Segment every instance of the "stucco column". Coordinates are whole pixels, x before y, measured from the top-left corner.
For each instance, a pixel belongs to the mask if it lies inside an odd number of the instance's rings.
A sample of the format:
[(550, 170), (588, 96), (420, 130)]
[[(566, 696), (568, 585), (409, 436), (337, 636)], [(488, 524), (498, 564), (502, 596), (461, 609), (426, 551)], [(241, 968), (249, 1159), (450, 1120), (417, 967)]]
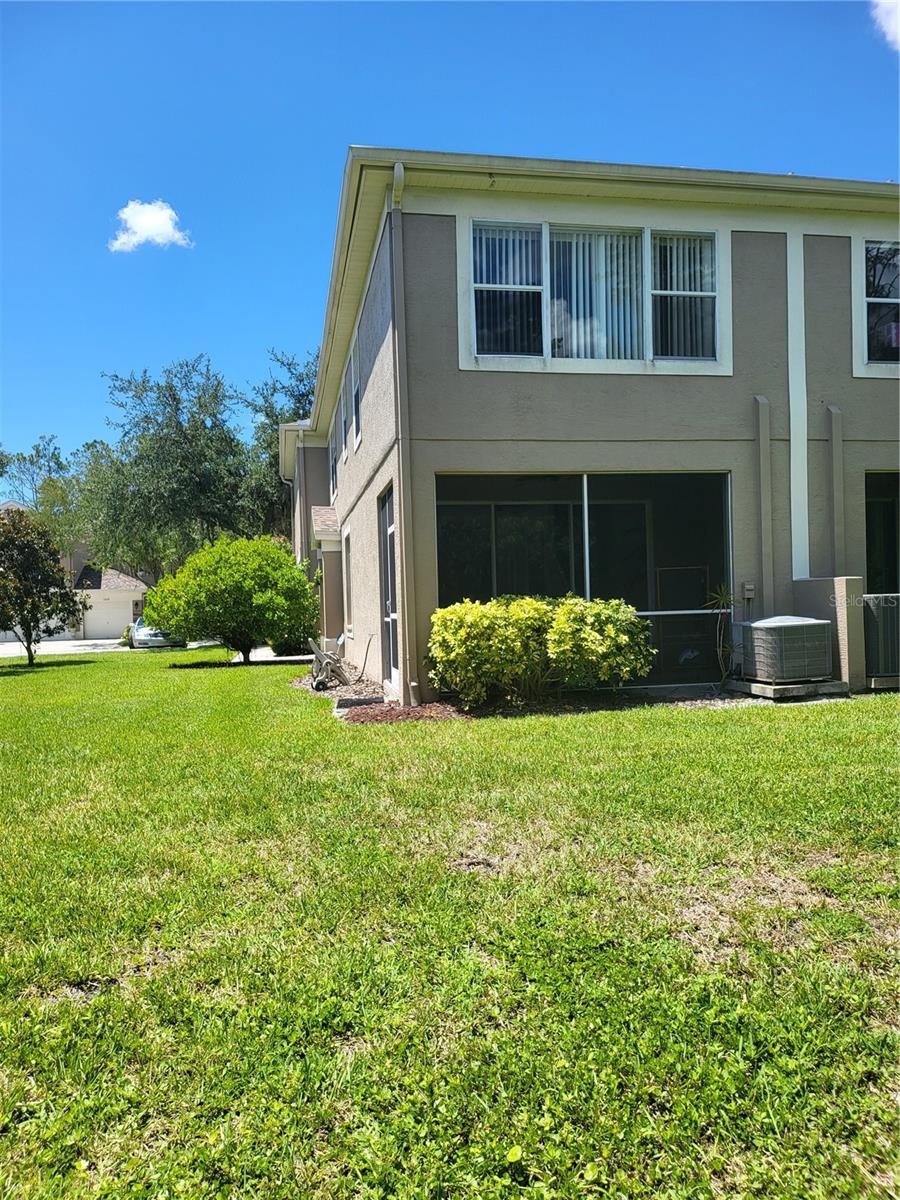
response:
[(797, 614), (832, 621), (832, 675), (847, 683), (852, 691), (864, 691), (866, 684), (864, 627), (863, 582), (860, 576), (842, 576), (794, 580), (794, 597)]
[(840, 662), (840, 677), (849, 684), (851, 691), (865, 690), (866, 681), (864, 627), (863, 578), (856, 576), (842, 576), (834, 578), (835, 590), (835, 604)]
[(828, 406), (831, 461), (832, 533), (832, 547), (833, 569), (836, 576), (842, 576), (846, 569), (844, 492), (843, 439), (843, 418), (841, 410), (835, 406)]
[(774, 615), (774, 563), (772, 509), (772, 487), (770, 409), (767, 398), (755, 395), (757, 423), (758, 477), (761, 550), (762, 615)]
[(342, 557), (339, 549), (321, 551), (321, 568), (322, 574), (320, 594), (321, 600), (321, 626), (323, 639), (336, 639), (343, 631), (343, 606)]

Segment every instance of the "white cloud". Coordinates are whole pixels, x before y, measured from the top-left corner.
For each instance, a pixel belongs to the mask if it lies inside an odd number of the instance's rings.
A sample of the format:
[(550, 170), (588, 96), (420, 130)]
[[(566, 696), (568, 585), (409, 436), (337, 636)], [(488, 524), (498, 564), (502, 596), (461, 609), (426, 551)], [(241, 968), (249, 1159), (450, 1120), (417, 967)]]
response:
[(113, 252), (130, 252), (146, 243), (162, 246), (176, 245), (188, 248), (194, 246), (187, 232), (178, 228), (178, 216), (172, 207), (160, 198), (149, 203), (131, 199), (117, 214), (121, 225), (114, 237), (108, 243), (108, 249)]
[(895, 49), (900, 51), (900, 0), (871, 0), (871, 13), (875, 23), (889, 44)]

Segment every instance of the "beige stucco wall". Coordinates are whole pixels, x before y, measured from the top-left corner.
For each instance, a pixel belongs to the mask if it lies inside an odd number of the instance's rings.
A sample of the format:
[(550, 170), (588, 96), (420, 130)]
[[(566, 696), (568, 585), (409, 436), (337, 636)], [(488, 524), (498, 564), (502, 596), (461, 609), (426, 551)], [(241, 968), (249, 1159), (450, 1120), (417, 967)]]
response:
[[(342, 522), (370, 483), (372, 474), (379, 468), (396, 439), (396, 410), (395, 405), (390, 233), (386, 226), (381, 235), (368, 288), (360, 313), (358, 337), (361, 389), (361, 437), (359, 447), (354, 446), (353, 429), (348, 434), (346, 454), (339, 456), (334, 506)], [(327, 495), (321, 503), (329, 503)]]
[[(787, 361), (786, 240), (783, 234), (738, 232), (733, 235), (734, 376), (730, 377), (641, 376), (460, 371), (458, 358), (455, 225), (452, 216), (404, 215), (404, 244), (417, 628), (420, 648), (426, 645), (437, 594), (434, 476), (441, 472), (721, 471), (731, 474), (734, 583), (756, 582), (758, 596), (761, 570), (759, 467), (755, 395), (765, 395), (770, 403), (776, 609), (788, 609), (791, 601)], [(420, 683), (425, 681), (425, 665), (420, 658)]]
[(345, 453), (339, 457), (337, 472), (337, 493), (330, 501), (327, 448), (321, 450), (322, 472), (314, 504), (333, 504), (340, 524), (342, 552), (348, 534), (351, 542), (350, 573), (344, 571), (343, 596), (349, 583), (351, 594), (351, 622), (346, 621), (343, 600), (341, 606), (341, 624), (345, 634), (344, 655), (356, 667), (365, 666), (366, 675), (378, 681), (382, 678), (382, 623), (378, 528), (378, 499), (397, 479), (397, 428), (395, 390), (395, 363), (390, 232), (386, 224), (379, 242), (359, 320), (358, 337), (361, 390), (361, 437), (358, 447), (350, 430)]
[(675, 376), (656, 377), (594, 374), (566, 375), (536, 372), (460, 371), (458, 361), (455, 218), (407, 213), (403, 218), (411, 436), (415, 439), (471, 437), (475, 430), (481, 439), (563, 438), (567, 440), (712, 440), (755, 437), (753, 409), (747, 402), (757, 392), (771, 399), (773, 437), (787, 437), (786, 259), (784, 234), (736, 233), (732, 239), (733, 276), (734, 376)]
[[(359, 668), (365, 662), (366, 675), (381, 680), (382, 634), (378, 531), (378, 498), (397, 478), (397, 439), (392, 271), (390, 231), (385, 223), (374, 257), (370, 279), (359, 315), (358, 331), (361, 437), (357, 446), (352, 426), (337, 464), (337, 492), (331, 497), (328, 447), (303, 444), (298, 448), (294, 492), (295, 514), (294, 547), (298, 557), (309, 557), (312, 569), (323, 564), (327, 577), (322, 595), (323, 622), (329, 638), (345, 633), (344, 656)], [(310, 508), (333, 505), (341, 528), (340, 552), (330, 550), (323, 555), (312, 534)], [(347, 534), (351, 540), (351, 569), (348, 577), (341, 560)], [(348, 583), (351, 590), (352, 624), (346, 620), (345, 602)]]
[(846, 574), (865, 578), (865, 471), (898, 470), (898, 384), (894, 380), (857, 378), (852, 374), (851, 245), (850, 237), (807, 235), (804, 239), (804, 263), (807, 365), (807, 398), (810, 540), (810, 575), (831, 576), (836, 570), (831, 544), (834, 513), (828, 406), (838, 407), (842, 412)]

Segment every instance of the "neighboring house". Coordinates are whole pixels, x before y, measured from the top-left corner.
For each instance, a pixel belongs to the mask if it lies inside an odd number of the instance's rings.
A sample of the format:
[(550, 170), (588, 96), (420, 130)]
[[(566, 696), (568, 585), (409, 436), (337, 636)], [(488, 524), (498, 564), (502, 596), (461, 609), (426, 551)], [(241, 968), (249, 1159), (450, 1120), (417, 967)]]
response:
[(323, 569), (323, 636), (345, 635), (344, 654), (383, 679), (409, 702), (427, 693), (426, 649), (433, 609), (460, 599), (515, 593), (622, 596), (650, 617), (658, 651), (652, 681), (693, 682), (718, 678), (710, 595), (723, 584), (732, 590), (734, 619), (790, 613), (836, 617), (841, 674), (863, 685), (861, 593), (898, 591), (898, 188), (894, 184), (376, 149), (350, 148), (344, 176), (316, 393), (310, 420), (280, 427), (281, 472), (293, 484), (295, 552)]
[(100, 569), (88, 563), (81, 570), (75, 581), (76, 589), (85, 593), (90, 605), (83, 618), (81, 631), (77, 635), (89, 640), (120, 637), (126, 627), (142, 614), (147, 585), (138, 579), (109, 568)]

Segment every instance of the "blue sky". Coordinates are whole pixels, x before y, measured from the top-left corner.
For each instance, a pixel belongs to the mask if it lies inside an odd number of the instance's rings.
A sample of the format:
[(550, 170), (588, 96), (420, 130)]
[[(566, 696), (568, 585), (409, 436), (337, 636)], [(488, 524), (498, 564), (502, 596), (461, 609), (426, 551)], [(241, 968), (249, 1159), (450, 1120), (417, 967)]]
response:
[[(273, 345), (304, 356), (320, 336), (342, 166), (348, 143), (886, 179), (898, 176), (897, 55), (875, 25), (867, 2), (661, 3), (539, 4), (2, 3), (2, 149), (0, 153), (0, 441), (8, 450), (28, 447), (40, 433), (57, 433), (65, 450), (106, 433), (107, 393), (101, 371), (128, 373), (206, 351), (233, 384), (243, 387), (266, 371), (266, 348)], [(171, 205), (193, 245), (142, 245), (130, 252), (110, 252), (119, 212), (131, 199)]]

